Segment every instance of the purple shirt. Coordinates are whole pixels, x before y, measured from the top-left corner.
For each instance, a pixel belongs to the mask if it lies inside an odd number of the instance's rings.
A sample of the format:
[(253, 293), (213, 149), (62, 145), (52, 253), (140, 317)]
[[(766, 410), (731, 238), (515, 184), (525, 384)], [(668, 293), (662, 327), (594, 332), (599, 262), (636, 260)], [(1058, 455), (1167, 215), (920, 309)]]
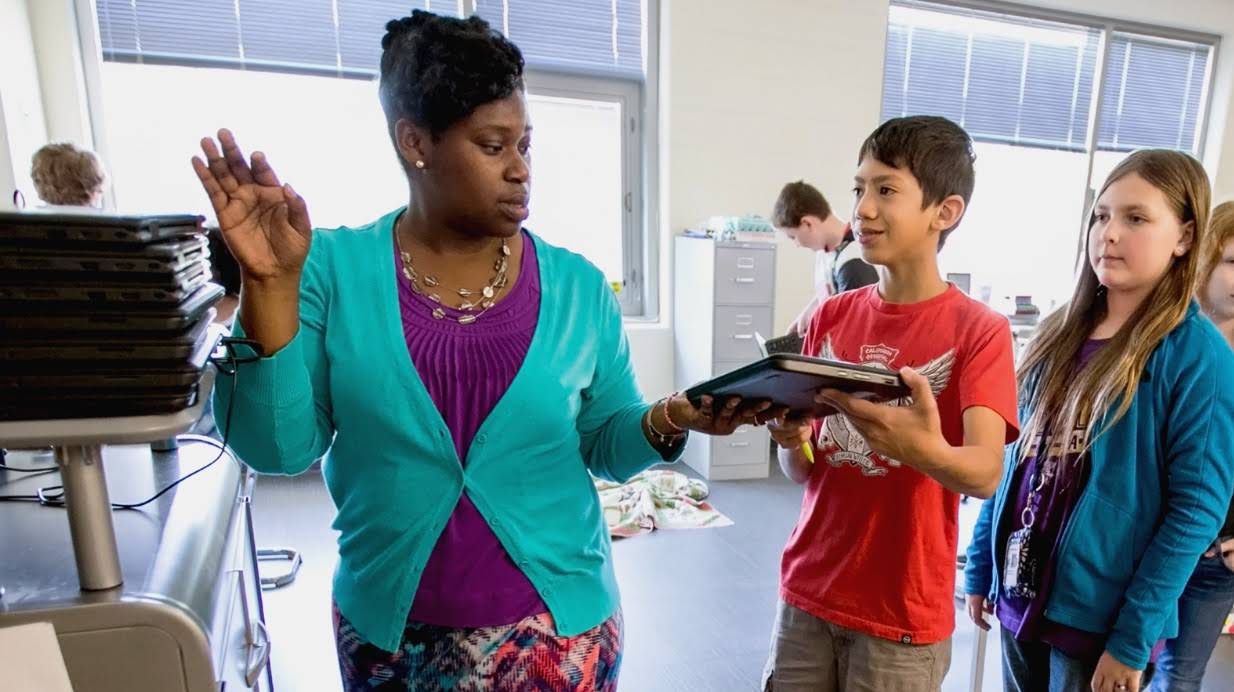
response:
[[(508, 295), (471, 325), (460, 325), (453, 319), (462, 313), (447, 309), (448, 317), (439, 321), (430, 314), (436, 305), (415, 291), (401, 271), (402, 263), (395, 248), (399, 298), (404, 333), (412, 362), (450, 432), (460, 463), (466, 465), (466, 453), (483, 422), (508, 389), (529, 350), (538, 320), (541, 292), (537, 258), (532, 238), (524, 231), (522, 268)], [(532, 584), (522, 572), (464, 491), (426, 564), (408, 620), (447, 627), (463, 628), (508, 625), (549, 610)]]
[[(1074, 658), (1096, 659), (1105, 647), (1105, 635), (1086, 632), (1055, 623), (1047, 618), (1044, 611), (1051, 590), (1058, 553), (1067, 524), (1088, 480), (1089, 466), (1084, 449), (1087, 442), (1084, 429), (1077, 429), (1064, 440), (1059, 440), (1048, 430), (1032, 442), (1036, 447), (1036, 453), (1017, 466), (1012, 481), (1015, 501), (1005, 510), (997, 545), (1005, 551), (1010, 534), (1024, 527), (1024, 511), (1029, 503), (1033, 480), (1045, 469), (1049, 470), (1049, 479), (1044, 482), (1034, 508), (1036, 516), (1029, 550), (1036, 563), (1035, 597), (1027, 598), (1010, 594), (1005, 590), (997, 595), (996, 613), (1000, 623), (1020, 641), (1038, 641), (1049, 645)], [(1082, 346), (1077, 359), (1076, 370), (1081, 370), (1107, 341), (1090, 339)]]

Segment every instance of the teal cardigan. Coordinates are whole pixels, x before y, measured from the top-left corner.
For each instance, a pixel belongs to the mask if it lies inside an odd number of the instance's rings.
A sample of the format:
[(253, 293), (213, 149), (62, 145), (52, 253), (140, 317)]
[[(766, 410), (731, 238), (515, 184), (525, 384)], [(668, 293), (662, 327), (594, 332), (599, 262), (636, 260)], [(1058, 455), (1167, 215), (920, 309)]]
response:
[[(1234, 355), (1223, 337), (1193, 302), (1183, 322), (1165, 337), (1149, 358), (1129, 410), (1118, 422), (1094, 439), (1089, 456), (1091, 474), (1063, 534), (1045, 615), (1055, 622), (1084, 631), (1109, 635), (1105, 649), (1122, 663), (1143, 670), (1155, 643), (1178, 633), (1177, 602), (1200, 557), (1217, 536), (1229, 506), (1234, 480)], [(998, 596), (1006, 546), (998, 542), (1006, 505), (1014, 491), (1011, 482), (1025, 436), (1008, 450), (1002, 482), (994, 497), (983, 504), (967, 554), (966, 593)], [(1021, 394), (1019, 420), (1031, 418), (1035, 381), (1029, 381)]]
[(301, 283), (299, 332), (285, 348), (259, 362), (239, 366), (233, 400), (231, 379), (220, 373), (215, 391), (217, 418), (224, 422), (233, 406), (227, 440), (249, 466), (266, 473), (297, 474), (328, 453), (322, 472), (337, 511), (339, 562), (334, 579), (334, 597), (343, 614), (366, 640), (388, 651), (397, 651), (423, 568), (464, 490), (546, 603), (562, 636), (578, 635), (610, 618), (619, 601), (607, 529), (590, 474), (619, 482), (664, 459), (646, 440), (641, 423), (647, 408), (636, 384), (619, 306), (603, 274), (580, 256), (535, 239), (542, 289), (539, 318), (526, 358), (512, 384), (476, 434), (464, 468), (457, 456), (449, 431), (411, 362), (400, 320), (392, 230), (399, 209), (366, 226), (314, 232)]

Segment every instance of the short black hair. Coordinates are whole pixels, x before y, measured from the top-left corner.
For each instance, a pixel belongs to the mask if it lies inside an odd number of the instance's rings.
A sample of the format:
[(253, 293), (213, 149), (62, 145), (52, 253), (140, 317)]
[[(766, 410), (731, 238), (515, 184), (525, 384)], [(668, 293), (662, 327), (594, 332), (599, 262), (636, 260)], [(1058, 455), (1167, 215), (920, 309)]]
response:
[(381, 43), (383, 51), (380, 64), (380, 97), (392, 139), (398, 119), (404, 118), (437, 136), (484, 104), (505, 98), (524, 88), (524, 58), (517, 47), (480, 17), (456, 18), (416, 9), (411, 15), (389, 21)]
[(799, 226), (804, 216), (812, 215), (824, 220), (831, 216), (832, 210), (826, 199), (817, 188), (802, 180), (785, 184), (778, 197), (772, 211), (772, 224), (779, 228), (795, 228)]
[[(971, 198), (975, 183), (974, 163), (976, 159), (971, 138), (963, 128), (946, 118), (937, 116), (909, 116), (889, 120), (878, 127), (863, 143), (859, 154), (858, 165), (868, 156), (888, 166), (907, 169), (916, 179), (923, 192), (923, 208), (940, 202), (953, 195), (959, 195), (967, 205)], [(941, 233), (939, 241), (940, 248), (959, 222)]]

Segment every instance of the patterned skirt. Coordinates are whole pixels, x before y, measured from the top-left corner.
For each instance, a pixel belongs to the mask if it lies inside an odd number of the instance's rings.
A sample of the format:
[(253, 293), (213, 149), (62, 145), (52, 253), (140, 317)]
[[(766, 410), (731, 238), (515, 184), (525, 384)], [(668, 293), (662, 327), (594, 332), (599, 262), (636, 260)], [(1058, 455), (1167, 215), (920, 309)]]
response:
[(504, 692), (615, 692), (620, 664), (623, 627), (621, 610), (590, 631), (571, 637), (556, 636), (553, 618), (547, 612), (507, 626), (459, 629), (408, 622), (398, 652), (389, 653), (363, 640), (335, 606), (333, 612), (337, 649), (344, 691), (487, 692), (497, 690)]

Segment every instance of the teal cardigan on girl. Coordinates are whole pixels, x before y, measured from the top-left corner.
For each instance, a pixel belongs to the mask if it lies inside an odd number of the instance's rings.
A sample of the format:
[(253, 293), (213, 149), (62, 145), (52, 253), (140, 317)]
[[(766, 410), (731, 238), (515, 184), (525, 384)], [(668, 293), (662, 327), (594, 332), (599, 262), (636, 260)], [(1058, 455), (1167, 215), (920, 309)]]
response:
[(611, 616), (619, 602), (607, 529), (590, 474), (618, 482), (664, 460), (643, 435), (642, 418), (648, 409), (636, 384), (618, 302), (603, 274), (583, 258), (535, 238), (542, 290), (538, 322), (526, 358), (510, 387), (478, 431), (462, 466), (446, 426), (411, 362), (401, 324), (392, 230), (400, 209), (362, 227), (315, 231), (301, 282), (300, 331), (288, 345), (270, 357), (239, 367), (233, 400), (231, 378), (221, 373), (216, 386), (216, 418), (225, 424), (228, 407), (233, 407), (227, 440), (245, 462), (260, 472), (296, 475), (327, 454), (322, 473), (337, 510), (339, 561), (333, 584), (334, 597), (343, 614), (366, 640), (388, 651), (397, 651), (422, 571), (462, 492), (467, 494), (546, 603), (562, 636), (586, 632)]
[[(1193, 302), (1182, 323), (1166, 336), (1150, 357), (1128, 412), (1108, 430), (1094, 439), (1089, 455), (1091, 474), (1062, 536), (1045, 614), (1051, 621), (1084, 631), (1108, 635), (1106, 650), (1123, 664), (1143, 670), (1157, 641), (1178, 635), (1177, 602), (1200, 557), (1218, 536), (1234, 487), (1234, 355), (1223, 337)], [(996, 543), (1014, 472), (1024, 438), (1008, 450), (1002, 482), (995, 496), (983, 504), (970, 546), (965, 574), (967, 594), (988, 594), (992, 602), (1000, 591), (1000, 570), (1005, 558), (1005, 546)], [(1030, 381), (1020, 401), (1020, 421), (1031, 418), (1034, 383)]]

